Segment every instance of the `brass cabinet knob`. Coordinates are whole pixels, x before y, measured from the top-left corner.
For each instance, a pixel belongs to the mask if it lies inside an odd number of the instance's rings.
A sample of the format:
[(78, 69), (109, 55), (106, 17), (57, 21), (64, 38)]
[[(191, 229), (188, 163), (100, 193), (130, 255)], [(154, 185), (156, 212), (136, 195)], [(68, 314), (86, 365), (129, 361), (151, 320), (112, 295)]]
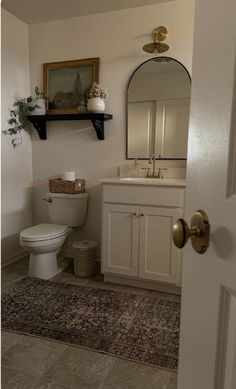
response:
[(176, 222), (173, 226), (173, 240), (175, 245), (179, 248), (183, 248), (187, 242), (190, 237), (192, 245), (194, 250), (200, 254), (204, 253), (206, 251), (209, 244), (209, 239), (210, 225), (208, 221), (208, 218), (205, 212), (201, 210), (197, 210), (191, 219), (191, 226), (190, 228), (185, 220), (180, 218)]

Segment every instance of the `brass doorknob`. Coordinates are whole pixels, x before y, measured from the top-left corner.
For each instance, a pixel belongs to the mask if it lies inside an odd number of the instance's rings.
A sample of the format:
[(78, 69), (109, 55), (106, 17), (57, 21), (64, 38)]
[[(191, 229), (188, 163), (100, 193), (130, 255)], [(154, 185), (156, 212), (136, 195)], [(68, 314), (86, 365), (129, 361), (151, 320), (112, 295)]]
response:
[(206, 251), (209, 244), (209, 237), (210, 225), (208, 221), (208, 218), (206, 214), (203, 210), (197, 210), (191, 219), (191, 226), (190, 228), (185, 220), (180, 218), (176, 222), (173, 226), (173, 240), (175, 245), (179, 248), (183, 248), (187, 242), (190, 237), (192, 245), (194, 250), (200, 254), (204, 253)]

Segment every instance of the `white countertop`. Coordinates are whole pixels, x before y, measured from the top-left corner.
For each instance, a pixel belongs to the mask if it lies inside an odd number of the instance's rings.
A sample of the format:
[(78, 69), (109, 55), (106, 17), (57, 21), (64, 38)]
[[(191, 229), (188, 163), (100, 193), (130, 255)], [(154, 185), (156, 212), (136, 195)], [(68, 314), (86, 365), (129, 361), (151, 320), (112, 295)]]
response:
[(98, 181), (103, 184), (113, 184), (132, 185), (136, 185), (157, 186), (164, 186), (181, 187), (185, 187), (186, 185), (186, 181), (185, 179), (165, 178), (161, 179), (155, 178), (133, 177), (115, 177), (111, 178), (99, 179)]

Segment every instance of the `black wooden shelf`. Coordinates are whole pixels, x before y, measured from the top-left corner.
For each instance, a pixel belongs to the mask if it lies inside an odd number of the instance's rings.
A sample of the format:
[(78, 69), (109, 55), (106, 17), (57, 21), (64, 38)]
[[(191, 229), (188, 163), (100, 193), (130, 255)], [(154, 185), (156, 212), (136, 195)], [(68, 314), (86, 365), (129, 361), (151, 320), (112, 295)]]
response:
[(111, 120), (113, 116), (111, 114), (101, 113), (93, 113), (85, 112), (87, 113), (57, 114), (35, 115), (31, 115), (27, 117), (37, 131), (41, 140), (46, 140), (47, 138), (46, 121), (79, 120), (90, 120), (92, 123), (95, 130), (97, 134), (97, 138), (100, 140), (104, 140), (104, 121)]

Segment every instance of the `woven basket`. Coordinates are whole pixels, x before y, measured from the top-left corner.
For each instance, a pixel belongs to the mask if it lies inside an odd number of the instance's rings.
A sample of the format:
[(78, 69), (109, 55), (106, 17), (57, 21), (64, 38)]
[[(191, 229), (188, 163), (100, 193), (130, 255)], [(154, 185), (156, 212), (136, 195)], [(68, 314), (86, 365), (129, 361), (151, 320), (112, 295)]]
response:
[(74, 181), (69, 181), (58, 178), (59, 179), (49, 179), (49, 191), (53, 193), (58, 193), (77, 194), (84, 193), (85, 191), (85, 180), (81, 179), (77, 179)]
[(92, 276), (95, 275), (96, 271), (96, 267), (97, 247), (97, 243), (92, 241), (84, 240), (80, 241), (78, 241), (73, 243), (74, 257), (74, 271), (75, 275), (81, 278), (87, 278)]

